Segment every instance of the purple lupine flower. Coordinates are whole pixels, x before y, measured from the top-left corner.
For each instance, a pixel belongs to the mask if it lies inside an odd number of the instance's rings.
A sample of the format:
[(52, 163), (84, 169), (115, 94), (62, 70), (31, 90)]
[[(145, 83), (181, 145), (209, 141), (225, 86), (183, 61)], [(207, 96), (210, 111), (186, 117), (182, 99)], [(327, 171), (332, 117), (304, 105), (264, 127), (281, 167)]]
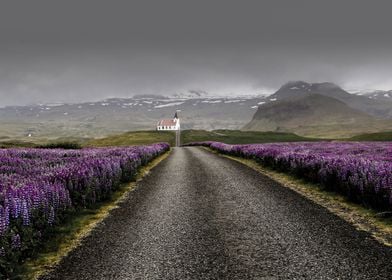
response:
[(55, 217), (55, 212), (53, 207), (50, 207), (50, 209), (48, 219), (48, 224), (51, 225), (54, 223)]
[(27, 204), (27, 202), (25, 199), (22, 203), (22, 211), (23, 225), (25, 226), (29, 226), (30, 224), (30, 217), (29, 208)]
[(11, 245), (12, 249), (20, 249), (21, 247), (21, 239), (19, 234), (16, 234), (12, 236)]
[(108, 196), (124, 180), (129, 180), (130, 176), (135, 174), (137, 169), (140, 165), (149, 161), (163, 152), (169, 149), (169, 145), (165, 143), (159, 143), (148, 146), (112, 148), (88, 148), (80, 150), (44, 149), (0, 149), (0, 240), (5, 231), (9, 228), (10, 222), (22, 219), (22, 224), (16, 222), (13, 228), (14, 235), (11, 242), (16, 249), (20, 247), (20, 233), (24, 227), (29, 226), (33, 229), (39, 224), (40, 217), (46, 217), (48, 226), (52, 225), (62, 212), (72, 208), (86, 207)]
[(313, 181), (320, 182), (332, 190), (341, 192), (374, 207), (392, 209), (392, 142), (316, 142), (260, 144), (238, 145), (229, 145), (217, 142), (202, 142), (200, 143), (191, 143), (191, 145), (200, 145), (207, 146), (223, 153), (255, 159), (261, 163), (283, 171), (286, 171)]
[(9, 214), (8, 207), (4, 208), (4, 207), (0, 205), (0, 236), (8, 229), (9, 223)]
[(4, 257), (6, 254), (4, 247), (0, 247), (0, 257)]

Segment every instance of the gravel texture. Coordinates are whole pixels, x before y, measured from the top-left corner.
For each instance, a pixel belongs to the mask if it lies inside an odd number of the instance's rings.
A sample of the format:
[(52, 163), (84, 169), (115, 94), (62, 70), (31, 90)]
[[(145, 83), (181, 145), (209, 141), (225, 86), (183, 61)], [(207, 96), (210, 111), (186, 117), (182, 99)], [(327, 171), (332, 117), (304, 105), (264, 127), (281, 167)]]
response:
[(376, 242), (367, 233), (358, 231), (352, 226), (319, 206), (263, 175), (239, 163), (196, 147), (175, 148), (171, 156), (159, 165), (139, 183), (137, 187), (119, 207), (83, 241), (81, 246), (64, 258), (56, 270), (41, 279), (392, 279), (392, 249)]

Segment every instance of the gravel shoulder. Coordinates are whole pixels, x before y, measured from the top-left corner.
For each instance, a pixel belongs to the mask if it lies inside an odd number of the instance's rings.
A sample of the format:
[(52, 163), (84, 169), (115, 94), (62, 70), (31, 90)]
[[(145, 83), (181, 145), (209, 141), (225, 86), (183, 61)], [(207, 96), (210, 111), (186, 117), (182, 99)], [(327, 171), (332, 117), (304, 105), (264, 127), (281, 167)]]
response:
[(352, 226), (323, 208), (247, 166), (196, 147), (175, 148), (169, 158), (162, 162), (145, 177), (120, 205), (76, 249), (63, 259), (58, 267), (43, 279), (392, 279), (392, 249), (377, 242), (368, 234), (357, 230)]

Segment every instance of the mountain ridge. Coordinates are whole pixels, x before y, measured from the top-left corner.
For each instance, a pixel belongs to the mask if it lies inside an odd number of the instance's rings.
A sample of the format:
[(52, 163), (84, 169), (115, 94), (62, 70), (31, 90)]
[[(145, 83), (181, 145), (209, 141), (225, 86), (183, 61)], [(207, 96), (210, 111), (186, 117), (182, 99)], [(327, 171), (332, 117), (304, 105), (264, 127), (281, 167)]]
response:
[[(298, 99), (310, 94), (339, 95), (339, 100), (349, 105), (349, 108), (365, 112), (377, 119), (384, 117), (385, 119), (392, 118), (389, 114), (392, 108), (392, 104), (387, 101), (376, 101), (364, 96), (352, 97), (340, 87), (332, 83), (310, 83), (294, 81), (285, 84), (271, 96), (245, 96), (241, 95), (228, 97), (222, 96), (213, 96), (206, 92), (198, 90), (178, 97), (158, 95), (137, 95), (127, 98), (109, 98), (99, 101), (75, 103), (52, 103), (23, 106), (9, 106), (0, 108), (0, 137), (7, 137), (24, 139), (29, 136), (50, 138), (63, 137), (98, 137), (135, 130), (153, 130), (158, 120), (164, 118), (171, 118), (175, 110), (181, 110), (180, 114), (182, 121), (183, 129), (201, 129), (205, 130), (224, 129), (240, 129), (248, 124), (259, 107), (281, 101), (283, 92), (289, 96), (283, 99)], [(359, 106), (352, 106), (356, 102), (360, 102)], [(364, 106), (370, 110), (362, 110), (361, 106)], [(373, 121), (370, 125), (375, 125)]]
[(255, 96), (212, 97), (193, 97), (189, 98), (181, 97), (167, 97), (156, 95), (140, 96), (125, 98), (109, 98), (101, 101), (77, 103), (62, 103), (40, 104), (25, 106), (9, 106), (0, 108), (0, 137), (9, 137), (26, 138), (29, 134), (33, 137), (62, 137), (67, 136), (90, 137), (101, 137), (112, 134), (135, 130), (153, 130), (159, 119), (172, 117), (176, 110), (181, 110), (182, 125), (184, 129), (204, 129), (208, 130), (219, 129), (239, 129), (251, 119), (259, 104), (267, 102), (264, 97)]
[(336, 84), (328, 82), (318, 83), (309, 83), (302, 81), (292, 81), (285, 84), (281, 87), (273, 94), (269, 96), (269, 100), (277, 100), (289, 98), (298, 98), (312, 94), (319, 94), (334, 98), (344, 102), (350, 107), (367, 113), (377, 118), (392, 119), (392, 98), (387, 100), (372, 99), (367, 96), (352, 94), (346, 91)]
[(387, 104), (386, 108), (388, 113), (386, 116), (381, 113), (383, 109), (377, 107), (379, 111), (374, 110), (370, 105), (377, 106), (378, 103), (365, 97), (352, 95), (333, 83), (308, 83), (301, 81), (292, 81), (285, 84), (269, 97), (269, 102), (259, 106), (251, 121), (242, 128), (246, 130), (269, 131), (280, 131), (296, 133), (303, 136), (320, 137), (350, 137), (356, 134), (376, 132), (392, 128), (392, 108), (392, 103), (383, 102), (383, 105)]

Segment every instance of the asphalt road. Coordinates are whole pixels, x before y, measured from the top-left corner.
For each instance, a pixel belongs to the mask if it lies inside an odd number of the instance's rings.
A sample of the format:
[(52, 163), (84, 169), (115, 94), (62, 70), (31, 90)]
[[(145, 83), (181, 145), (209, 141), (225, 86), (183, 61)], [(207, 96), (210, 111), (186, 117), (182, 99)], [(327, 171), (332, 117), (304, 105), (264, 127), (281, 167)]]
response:
[(200, 147), (174, 148), (172, 155), (153, 170), (117, 209), (83, 241), (82, 245), (64, 259), (56, 270), (43, 279), (392, 279), (392, 249), (381, 245), (364, 233), (356, 230), (350, 225), (326, 210), (257, 172), (239, 163), (213, 154)]

